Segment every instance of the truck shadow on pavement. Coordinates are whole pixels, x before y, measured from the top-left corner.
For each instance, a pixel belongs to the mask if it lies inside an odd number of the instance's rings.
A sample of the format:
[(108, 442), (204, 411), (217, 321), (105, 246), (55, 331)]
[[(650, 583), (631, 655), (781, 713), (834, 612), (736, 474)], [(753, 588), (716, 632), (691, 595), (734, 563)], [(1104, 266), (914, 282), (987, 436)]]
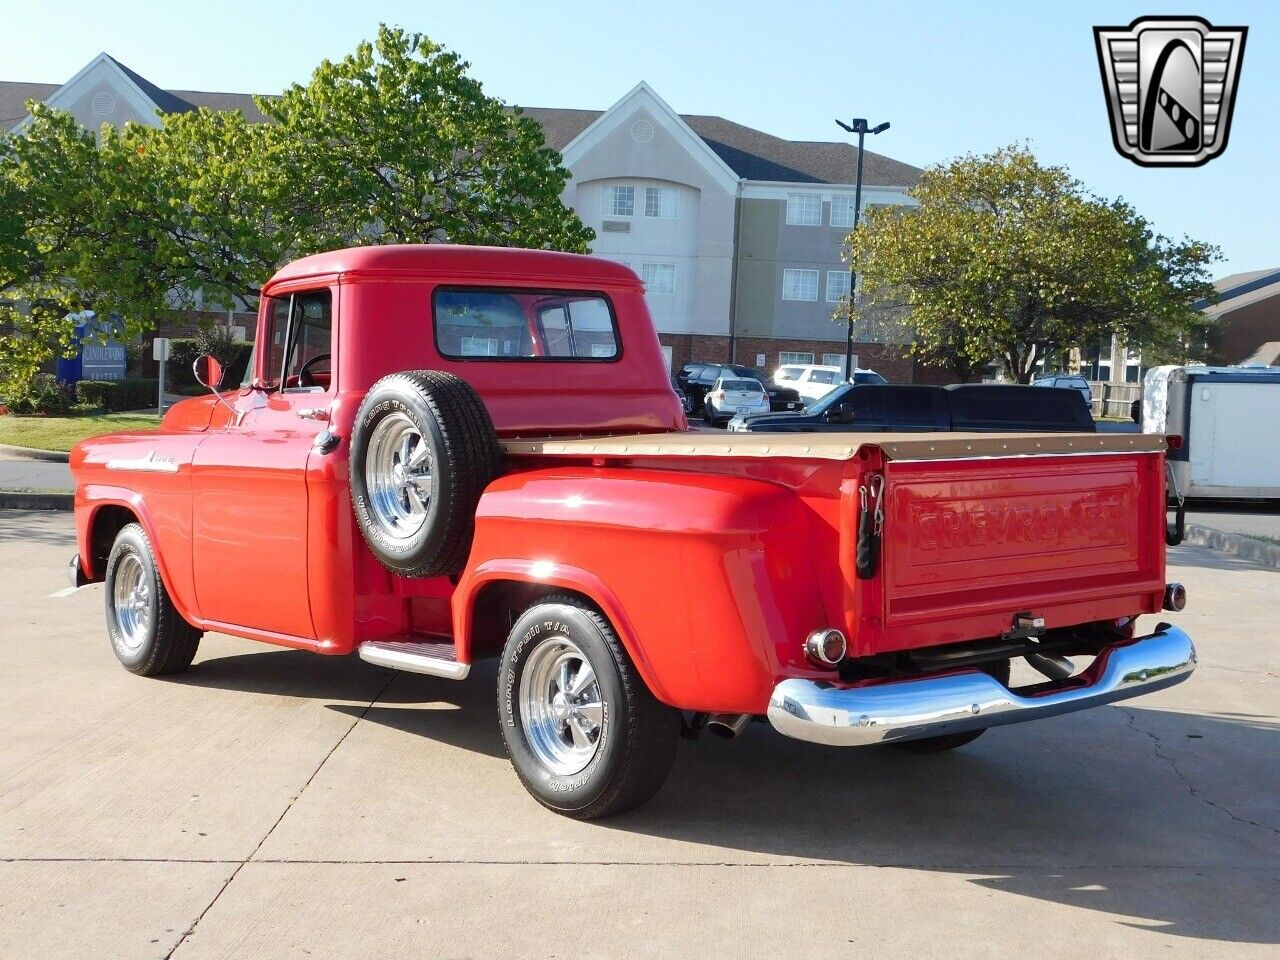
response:
[[(758, 722), (736, 741), (682, 741), (670, 779), (653, 801), (637, 811), (593, 824), (566, 824), (565, 830), (587, 833), (593, 855), (612, 862), (636, 856), (634, 839), (611, 851), (613, 833), (652, 836), (667, 857), (664, 841), (677, 841), (675, 858), (694, 862), (851, 864), (958, 874), (989, 890), (1112, 915), (1115, 923), (1182, 937), (1265, 944), (1280, 943), (1280, 763), (1280, 725), (1273, 718), (1239, 714), (1197, 715), (1123, 705), (991, 732), (971, 746), (949, 754), (920, 756), (883, 748), (838, 751), (787, 739)], [(380, 670), (352, 658), (327, 658), (294, 651), (273, 651), (200, 661), (181, 683), (331, 701), (326, 708), (406, 734), (406, 751), (415, 737), (496, 758), (504, 756), (495, 715), (495, 663), (479, 663), (466, 683)], [(512, 830), (518, 830), (521, 808), (530, 818), (549, 816), (521, 795), (514, 799)], [(421, 703), (456, 705), (454, 710), (422, 709)]]
[(0, 510), (0, 542), (14, 542), (27, 544), (62, 545), (67, 547), (67, 561), (74, 551), (76, 541), (74, 529), (68, 519), (70, 514), (54, 511)]

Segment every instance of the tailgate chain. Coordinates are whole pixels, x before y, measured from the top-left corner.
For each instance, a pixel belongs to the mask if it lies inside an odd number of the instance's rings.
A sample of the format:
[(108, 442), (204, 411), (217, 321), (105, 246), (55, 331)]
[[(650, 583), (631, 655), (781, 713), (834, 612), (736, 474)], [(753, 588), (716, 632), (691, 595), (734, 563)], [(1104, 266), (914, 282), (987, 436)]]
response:
[(884, 523), (884, 509), (883, 498), (884, 477), (879, 474), (872, 474), (866, 483), (859, 486), (860, 511), (856, 549), (856, 571), (859, 578), (869, 579), (875, 576), (878, 563), (880, 541)]

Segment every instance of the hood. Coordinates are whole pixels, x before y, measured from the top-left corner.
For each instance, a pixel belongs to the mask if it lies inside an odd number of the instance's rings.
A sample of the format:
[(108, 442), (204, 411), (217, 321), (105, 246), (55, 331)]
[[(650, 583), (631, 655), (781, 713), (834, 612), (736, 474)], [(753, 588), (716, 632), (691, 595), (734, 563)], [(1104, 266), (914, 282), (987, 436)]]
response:
[(818, 416), (801, 411), (764, 413), (732, 418), (735, 422), (743, 424), (748, 432), (790, 432), (813, 428), (818, 420)]

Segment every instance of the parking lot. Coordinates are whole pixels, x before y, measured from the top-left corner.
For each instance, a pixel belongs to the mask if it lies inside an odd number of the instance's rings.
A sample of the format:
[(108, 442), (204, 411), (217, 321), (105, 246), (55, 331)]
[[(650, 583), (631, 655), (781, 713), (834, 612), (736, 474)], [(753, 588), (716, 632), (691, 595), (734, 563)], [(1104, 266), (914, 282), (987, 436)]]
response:
[(73, 544), (70, 513), (0, 513), (0, 958), (446, 957), (828, 957), (837, 956), (1274, 957), (1280, 934), (1280, 662), (1274, 608), (1280, 573), (1197, 547), (1171, 550), (1171, 576), (1187, 583), (1192, 602), (1178, 620), (1200, 644), (1201, 668), (1186, 684), (1126, 704), (992, 732), (964, 751), (930, 758), (877, 749), (841, 752), (784, 739), (759, 723), (737, 742), (683, 742), (673, 775), (653, 803), (630, 815), (585, 825), (547, 814), (523, 791), (501, 752), (491, 669), (478, 668), (464, 685), (208, 635), (191, 672), (170, 680), (139, 679), (117, 666), (103, 635), (100, 585), (55, 600)]

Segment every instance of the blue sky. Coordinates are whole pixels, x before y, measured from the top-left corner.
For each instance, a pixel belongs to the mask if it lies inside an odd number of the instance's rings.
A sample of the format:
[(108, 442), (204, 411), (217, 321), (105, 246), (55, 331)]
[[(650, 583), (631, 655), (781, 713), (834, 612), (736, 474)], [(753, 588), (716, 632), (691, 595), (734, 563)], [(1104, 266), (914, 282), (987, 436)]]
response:
[[(56, 18), (42, 5), (0, 0), (0, 26), (10, 39), (0, 64), (0, 80), (64, 81), (104, 49), (162, 87), (267, 92), (304, 79), (319, 59), (340, 57), (385, 21), (422, 31), (465, 55), (489, 92), (513, 103), (603, 109), (644, 78), (679, 112), (718, 114), (781, 136), (799, 139), (837, 139), (836, 116), (892, 121), (892, 129), (869, 144), (869, 148), (921, 166), (1028, 138), (1042, 160), (1065, 164), (1096, 193), (1127, 198), (1166, 234), (1191, 236), (1221, 245), (1227, 261), (1214, 267), (1215, 275), (1280, 265), (1280, 3), (1149, 4), (1057, 2), (796, 2), (788, 3), (650, 0), (642, 4), (591, 2), (359, 2), (332, 0), (195, 3), (61, 0)], [(1116, 154), (1111, 141), (1090, 27), (1126, 23), (1140, 15), (1194, 13), (1216, 24), (1250, 27), (1229, 149), (1201, 169), (1142, 169)]]

